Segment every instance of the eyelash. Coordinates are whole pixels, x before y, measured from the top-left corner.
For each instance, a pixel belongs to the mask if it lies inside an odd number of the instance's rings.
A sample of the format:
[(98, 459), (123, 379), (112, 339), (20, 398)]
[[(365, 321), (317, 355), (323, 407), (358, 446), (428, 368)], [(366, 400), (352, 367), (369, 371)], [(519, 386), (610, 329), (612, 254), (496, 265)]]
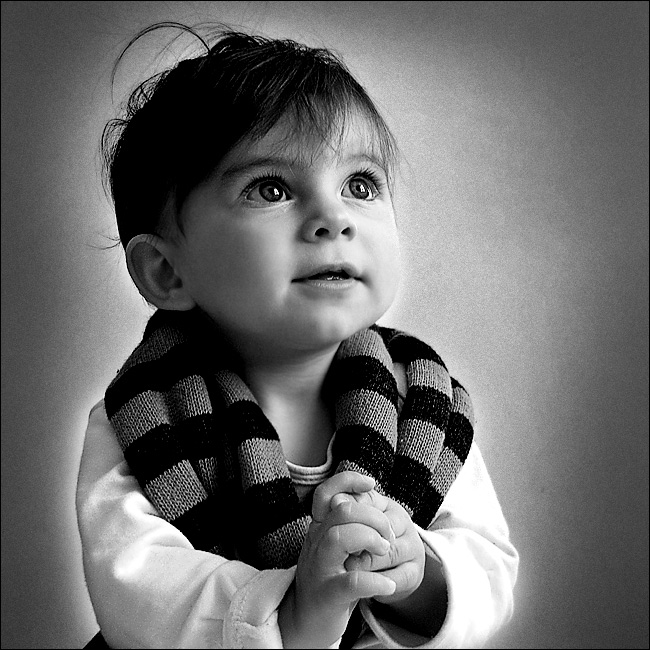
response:
[(350, 178), (351, 181), (353, 178), (362, 177), (370, 181), (374, 187), (377, 195), (382, 193), (385, 186), (385, 182), (374, 170), (367, 168), (358, 171), (353, 174)]
[[(286, 195), (290, 195), (287, 189), (287, 184), (281, 173), (271, 170), (271, 171), (252, 177), (242, 192), (242, 196), (245, 197), (255, 188), (265, 182), (274, 182), (281, 186)], [(373, 199), (382, 193), (386, 184), (379, 174), (373, 170), (368, 168), (364, 168), (357, 171), (350, 175), (346, 182), (359, 177), (364, 178), (372, 183), (374, 194)]]
[(244, 197), (256, 187), (265, 182), (275, 182), (282, 186), (283, 190), (288, 194), (286, 190), (286, 182), (280, 173), (273, 171), (272, 171), (255, 176), (250, 180), (242, 192), (242, 196)]

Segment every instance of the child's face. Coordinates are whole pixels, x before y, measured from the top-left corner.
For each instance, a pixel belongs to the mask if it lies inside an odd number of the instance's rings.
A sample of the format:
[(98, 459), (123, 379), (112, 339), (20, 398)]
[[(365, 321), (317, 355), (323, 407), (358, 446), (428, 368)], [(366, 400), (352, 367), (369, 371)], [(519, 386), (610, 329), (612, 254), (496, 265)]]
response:
[(314, 138), (298, 137), (281, 122), (260, 140), (243, 142), (228, 153), (208, 181), (191, 191), (180, 216), (184, 234), (175, 245), (173, 263), (189, 294), (239, 349), (265, 349), (283, 354), (291, 350), (322, 350), (337, 344), (381, 317), (394, 299), (399, 279), (399, 253), (392, 200), (388, 190), (386, 172), (368, 150), (366, 129), (361, 120), (353, 120), (337, 152)]

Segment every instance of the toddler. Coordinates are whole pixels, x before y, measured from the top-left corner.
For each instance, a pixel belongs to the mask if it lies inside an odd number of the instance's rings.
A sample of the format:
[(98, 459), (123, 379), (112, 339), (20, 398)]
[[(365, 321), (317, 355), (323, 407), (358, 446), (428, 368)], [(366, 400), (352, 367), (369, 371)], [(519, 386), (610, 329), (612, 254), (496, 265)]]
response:
[(399, 276), (399, 253), (392, 193), (398, 154), (392, 134), (366, 92), (333, 52), (222, 29), (204, 35), (194, 28), (167, 23), (144, 30), (175, 27), (195, 35), (204, 50), (142, 83), (131, 95), (121, 117), (108, 123), (102, 139), (106, 175), (130, 274), (141, 295), (155, 308), (139, 343), (90, 414), (78, 481), (77, 508), (87, 586), (101, 633), (88, 645), (121, 648), (477, 647), (511, 617), (518, 557), (473, 434), (471, 399), (430, 345), (403, 332), (376, 325), (395, 297)]

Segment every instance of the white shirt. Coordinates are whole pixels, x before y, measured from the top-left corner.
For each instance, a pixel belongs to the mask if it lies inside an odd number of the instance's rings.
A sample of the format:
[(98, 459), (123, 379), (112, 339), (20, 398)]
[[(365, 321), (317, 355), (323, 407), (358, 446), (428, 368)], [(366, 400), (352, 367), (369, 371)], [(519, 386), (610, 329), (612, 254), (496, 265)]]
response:
[[(244, 563), (196, 550), (179, 530), (160, 517), (131, 474), (101, 401), (91, 412), (84, 445), (77, 488), (77, 511), (86, 581), (98, 623), (109, 646), (117, 648), (283, 648), (277, 610), (294, 577), (295, 567), (281, 570), (258, 570)], [(507, 525), (477, 445), (472, 443), (469, 455), (428, 530), (418, 528), (426, 549), (441, 562), (447, 583), (448, 607), (445, 622), (435, 638), (425, 638), (375, 618), (366, 602), (361, 603), (362, 612), (370, 628), (355, 644), (355, 648), (402, 647), (451, 648), (479, 647), (511, 617), (519, 557), (509, 538)], [(292, 475), (300, 484), (300, 476), (326, 478), (328, 468), (301, 468), (293, 464)]]

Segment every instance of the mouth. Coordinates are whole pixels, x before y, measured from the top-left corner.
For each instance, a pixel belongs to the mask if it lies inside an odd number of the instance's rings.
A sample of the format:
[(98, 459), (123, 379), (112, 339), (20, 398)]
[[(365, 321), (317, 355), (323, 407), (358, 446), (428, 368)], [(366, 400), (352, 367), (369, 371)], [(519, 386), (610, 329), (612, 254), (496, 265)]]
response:
[(353, 280), (360, 280), (359, 273), (352, 265), (346, 264), (335, 264), (331, 265), (326, 265), (309, 270), (307, 275), (295, 279), (294, 282), (343, 282)]

